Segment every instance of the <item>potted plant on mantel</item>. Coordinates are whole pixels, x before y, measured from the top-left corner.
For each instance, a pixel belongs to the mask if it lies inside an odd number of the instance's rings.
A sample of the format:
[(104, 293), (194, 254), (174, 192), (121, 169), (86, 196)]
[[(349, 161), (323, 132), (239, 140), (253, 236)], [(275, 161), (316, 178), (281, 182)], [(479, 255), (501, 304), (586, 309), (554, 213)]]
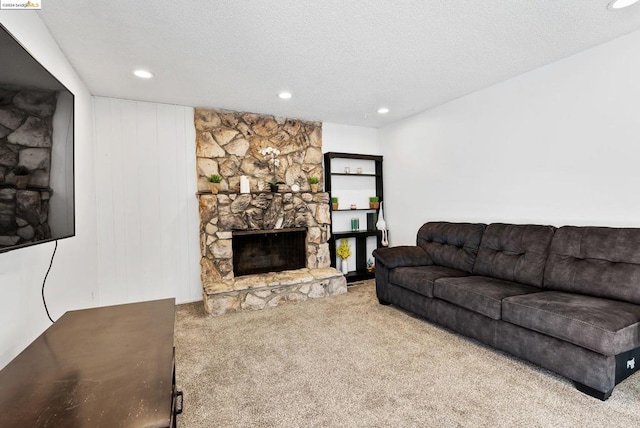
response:
[(378, 209), (379, 207), (379, 197), (375, 196), (374, 197), (370, 197), (369, 200), (370, 209)]
[(222, 180), (222, 176), (215, 174), (213, 174), (209, 176), (208, 175), (207, 180), (208, 180), (210, 189), (212, 194), (218, 194), (219, 192), (220, 184)]
[(280, 159), (277, 158), (280, 154), (280, 150), (279, 149), (271, 147), (272, 146), (261, 149), (260, 152), (267, 160), (268, 166), (270, 172), (273, 176), (273, 181), (267, 183), (270, 187), (270, 191), (275, 193), (279, 191), (278, 186), (281, 184), (286, 184), (282, 181), (278, 181), (277, 178), (276, 170), (280, 165)]
[(18, 165), (13, 168), (13, 173), (15, 177), (15, 184), (18, 189), (26, 189), (29, 180), (30, 170), (26, 166), (22, 165)]
[(270, 191), (274, 193), (277, 193), (279, 189), (278, 186), (281, 184), (285, 184), (284, 182), (280, 181), (276, 181), (274, 182), (270, 182), (266, 183), (270, 186)]
[(308, 178), (308, 182), (310, 186), (312, 192), (315, 193), (319, 190), (318, 189), (319, 178), (314, 176), (311, 176)]
[(336, 197), (331, 197), (331, 201), (332, 209), (334, 210), (338, 210), (338, 206), (339, 206), (338, 202), (338, 198)]

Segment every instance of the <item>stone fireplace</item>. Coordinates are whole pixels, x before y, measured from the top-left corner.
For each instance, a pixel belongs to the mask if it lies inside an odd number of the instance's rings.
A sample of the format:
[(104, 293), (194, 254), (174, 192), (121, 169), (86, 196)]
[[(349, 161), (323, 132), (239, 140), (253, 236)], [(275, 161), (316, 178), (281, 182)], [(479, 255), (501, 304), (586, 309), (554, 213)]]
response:
[[(205, 309), (209, 314), (216, 315), (248, 309), (259, 309), (319, 297), (346, 292), (346, 281), (340, 272), (330, 267), (328, 240), (330, 231), (329, 194), (321, 191), (314, 193), (309, 190), (308, 177), (317, 176), (322, 190), (321, 123), (217, 110), (196, 109), (195, 115), (201, 242), (201, 276), (203, 284)], [(280, 234), (294, 230), (303, 233), (303, 266), (293, 270), (275, 263), (272, 270), (240, 275), (234, 273), (234, 236)], [(218, 194), (210, 192), (207, 179), (212, 174), (219, 175), (222, 180)], [(256, 257), (255, 264), (265, 264), (269, 255), (250, 251), (248, 257)], [(269, 182), (282, 182), (276, 193), (269, 190)], [(240, 193), (240, 182), (243, 175), (250, 187)], [(276, 156), (270, 158), (264, 154), (266, 148), (276, 149)], [(291, 244), (282, 241), (279, 249), (285, 254)]]

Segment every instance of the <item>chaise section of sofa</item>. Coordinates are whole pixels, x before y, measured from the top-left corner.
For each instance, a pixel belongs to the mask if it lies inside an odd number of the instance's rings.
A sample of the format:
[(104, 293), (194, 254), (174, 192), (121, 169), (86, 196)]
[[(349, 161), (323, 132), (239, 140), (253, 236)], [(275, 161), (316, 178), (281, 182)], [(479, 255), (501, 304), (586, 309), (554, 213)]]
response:
[(608, 398), (615, 385), (640, 368), (640, 229), (622, 229), (566, 226), (559, 229), (543, 225), (482, 224), (434, 222), (423, 225), (418, 232), (417, 245), (376, 250), (376, 290), (381, 304), (392, 303), (460, 333), (554, 371), (573, 380), (579, 390), (603, 400)]
[(640, 229), (564, 226), (556, 232), (545, 268), (544, 286), (545, 292), (531, 296), (520, 296), (508, 298), (503, 301), (504, 320), (512, 324), (556, 338), (609, 358), (608, 363), (599, 365), (591, 370), (602, 372), (601, 378), (607, 377), (607, 381), (596, 385), (579, 383), (577, 387), (603, 399), (610, 395), (614, 386), (636, 370), (635, 354), (640, 356), (640, 249)]

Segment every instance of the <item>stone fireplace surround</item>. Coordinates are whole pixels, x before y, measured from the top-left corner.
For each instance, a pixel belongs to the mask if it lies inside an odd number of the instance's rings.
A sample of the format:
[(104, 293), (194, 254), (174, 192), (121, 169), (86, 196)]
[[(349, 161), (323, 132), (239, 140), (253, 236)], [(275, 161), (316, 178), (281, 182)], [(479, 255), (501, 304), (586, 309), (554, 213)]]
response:
[[(201, 224), (204, 228), (202, 253), (207, 255), (201, 259), (205, 309), (211, 316), (248, 309), (258, 309), (346, 292), (346, 281), (341, 273), (330, 267), (329, 251), (327, 242), (329, 230), (328, 193), (306, 194), (260, 192), (248, 194), (236, 194), (200, 195), (200, 208)], [(289, 228), (306, 226), (306, 269), (234, 277), (233, 272), (232, 234), (234, 230), (267, 230)]]
[[(213, 316), (248, 309), (258, 309), (346, 292), (346, 280), (340, 272), (331, 267), (328, 243), (330, 231), (329, 194), (324, 192), (310, 193), (307, 181), (308, 176), (323, 178), (320, 123), (217, 110), (196, 109), (195, 115), (201, 242), (201, 273), (205, 311)], [(302, 269), (234, 277), (232, 245), (233, 230), (277, 230), (285, 228), (306, 228), (306, 267)], [(266, 146), (280, 150), (278, 166), (273, 171), (260, 153)], [(215, 195), (207, 190), (206, 177), (211, 174), (222, 175), (221, 192)], [(247, 176), (250, 183), (250, 193), (238, 193), (241, 175)], [(268, 181), (285, 181), (278, 193), (266, 191)], [(301, 192), (290, 191), (293, 184), (300, 186)]]

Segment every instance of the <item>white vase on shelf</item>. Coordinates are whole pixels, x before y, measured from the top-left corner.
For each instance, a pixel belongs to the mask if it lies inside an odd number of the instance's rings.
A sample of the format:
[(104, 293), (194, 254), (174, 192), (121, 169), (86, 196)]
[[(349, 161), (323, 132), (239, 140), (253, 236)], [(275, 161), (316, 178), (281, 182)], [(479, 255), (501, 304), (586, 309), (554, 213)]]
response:
[(346, 275), (349, 272), (347, 259), (342, 259), (341, 262), (341, 269), (342, 273)]

